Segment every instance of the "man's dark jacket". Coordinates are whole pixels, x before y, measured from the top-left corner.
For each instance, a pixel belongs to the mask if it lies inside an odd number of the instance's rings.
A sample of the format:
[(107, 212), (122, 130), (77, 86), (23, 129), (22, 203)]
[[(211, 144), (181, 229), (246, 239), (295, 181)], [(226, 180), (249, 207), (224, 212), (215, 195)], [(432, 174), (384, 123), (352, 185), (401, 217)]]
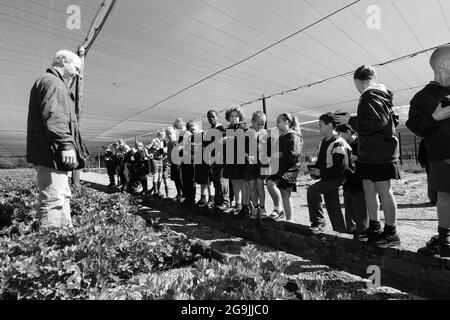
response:
[(409, 116), (406, 125), (414, 134), (425, 138), (425, 144), (427, 152), (427, 157), (429, 161), (433, 161), (450, 159), (450, 118), (440, 121), (436, 121), (432, 116), (438, 105), (441, 101), (443, 107), (450, 108), (447, 96), (450, 96), (450, 87), (443, 86), (436, 82), (432, 81), (416, 94), (410, 102)]
[(395, 133), (395, 128), (398, 123), (398, 117), (392, 109), (393, 105), (392, 96), (383, 85), (377, 84), (369, 88), (361, 95), (358, 106), (357, 116), (350, 118), (349, 124), (358, 134), (359, 140), (358, 161), (362, 163), (390, 163), (397, 162), (399, 157), (399, 145)]
[[(74, 169), (80, 169), (84, 167), (86, 157), (89, 154), (80, 134), (77, 116), (75, 112), (74, 96), (66, 85), (62, 77), (56, 69), (50, 68), (47, 72), (38, 78), (31, 90), (29, 103), (27, 137), (27, 162), (64, 171), (70, 171)], [(77, 159), (78, 167), (68, 166), (61, 163), (61, 151), (75, 148)]]

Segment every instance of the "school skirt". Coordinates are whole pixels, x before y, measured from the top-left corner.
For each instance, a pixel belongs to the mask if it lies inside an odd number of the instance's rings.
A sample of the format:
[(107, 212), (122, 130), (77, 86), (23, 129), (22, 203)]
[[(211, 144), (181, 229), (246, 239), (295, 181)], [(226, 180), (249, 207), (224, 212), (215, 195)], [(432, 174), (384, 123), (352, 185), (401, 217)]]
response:
[(364, 180), (370, 180), (374, 182), (385, 181), (394, 179), (395, 180), (400, 180), (400, 171), (397, 162), (392, 163), (375, 163), (377, 164), (369, 163), (359, 163), (359, 176)]

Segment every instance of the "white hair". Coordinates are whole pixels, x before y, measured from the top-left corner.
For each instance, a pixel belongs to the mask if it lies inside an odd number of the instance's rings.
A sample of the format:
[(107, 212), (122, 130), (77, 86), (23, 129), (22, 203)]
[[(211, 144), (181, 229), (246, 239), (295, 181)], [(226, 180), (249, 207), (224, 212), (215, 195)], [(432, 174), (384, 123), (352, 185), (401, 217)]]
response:
[(71, 62), (78, 59), (79, 60), (80, 59), (78, 55), (73, 52), (69, 50), (64, 49), (62, 50), (57, 51), (53, 59), (52, 66), (55, 67), (63, 67), (63, 62)]

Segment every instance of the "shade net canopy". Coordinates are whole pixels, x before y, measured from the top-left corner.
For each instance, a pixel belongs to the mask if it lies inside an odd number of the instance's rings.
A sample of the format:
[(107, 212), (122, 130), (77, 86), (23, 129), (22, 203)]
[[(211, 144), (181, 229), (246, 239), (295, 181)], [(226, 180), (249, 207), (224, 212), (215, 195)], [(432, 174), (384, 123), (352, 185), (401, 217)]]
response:
[[(300, 120), (305, 138), (318, 136), (317, 118), (324, 112), (338, 110), (355, 113), (359, 97), (352, 80), (352, 72), (362, 64), (377, 65), (378, 80), (394, 92), (394, 101), (403, 124), (407, 118), (409, 101), (416, 92), (434, 77), (428, 63), (432, 48), (450, 42), (450, 0), (364, 0), (356, 2), (347, 0), (135, 0), (123, 1), (119, 0), (86, 57), (81, 132), (92, 152), (121, 138), (148, 142), (157, 130), (171, 125), (176, 118), (195, 119), (207, 127), (206, 112), (211, 109), (220, 111), (221, 122), (226, 124), (224, 109), (242, 103), (248, 120), (253, 112), (262, 109), (261, 97), (265, 94), (269, 127), (274, 126), (277, 115), (283, 112), (294, 113)], [(50, 0), (1, 0), (0, 5), (0, 155), (25, 155), (29, 92), (36, 78), (50, 66), (54, 53), (63, 48), (75, 51), (85, 38), (102, 1)], [(80, 29), (69, 29), (66, 22), (70, 16), (66, 9), (72, 5), (79, 5), (81, 16)], [(380, 28), (369, 28), (367, 23), (376, 11), (372, 11), (374, 5), (379, 8)], [(400, 57), (405, 58), (382, 65)]]

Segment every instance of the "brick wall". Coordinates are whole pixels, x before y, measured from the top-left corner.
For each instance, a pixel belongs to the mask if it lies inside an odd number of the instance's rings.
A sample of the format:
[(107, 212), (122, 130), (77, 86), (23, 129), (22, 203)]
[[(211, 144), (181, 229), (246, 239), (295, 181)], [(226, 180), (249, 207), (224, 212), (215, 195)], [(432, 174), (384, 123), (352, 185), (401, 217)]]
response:
[(246, 218), (237, 218), (231, 215), (220, 213), (213, 209), (203, 208), (195, 208), (187, 210), (179, 204), (170, 199), (156, 199), (148, 196), (144, 201), (144, 205), (178, 216), (202, 223), (214, 228), (249, 240), (297, 255), (328, 266), (367, 278), (367, 268), (371, 265), (378, 265), (381, 270), (381, 285), (387, 285), (424, 298), (437, 299), (450, 299), (450, 260), (419, 256), (414, 252), (401, 249), (378, 249), (361, 242), (352, 239), (350, 235), (329, 232), (319, 235), (310, 235), (307, 226), (286, 222), (274, 222), (263, 220), (259, 221)]

